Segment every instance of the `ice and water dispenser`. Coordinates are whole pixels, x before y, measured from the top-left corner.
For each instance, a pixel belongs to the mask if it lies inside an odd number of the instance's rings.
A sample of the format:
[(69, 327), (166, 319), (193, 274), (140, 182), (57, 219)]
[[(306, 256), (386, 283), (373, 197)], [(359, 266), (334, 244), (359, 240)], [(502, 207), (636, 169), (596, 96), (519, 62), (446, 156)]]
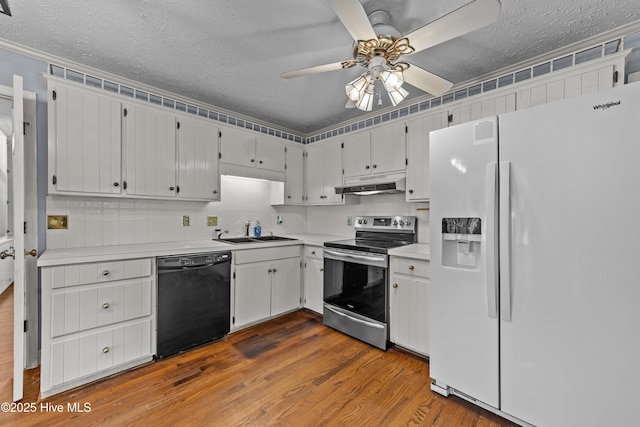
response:
[(442, 218), (442, 261), (445, 266), (468, 269), (478, 269), (481, 258), (481, 218)]

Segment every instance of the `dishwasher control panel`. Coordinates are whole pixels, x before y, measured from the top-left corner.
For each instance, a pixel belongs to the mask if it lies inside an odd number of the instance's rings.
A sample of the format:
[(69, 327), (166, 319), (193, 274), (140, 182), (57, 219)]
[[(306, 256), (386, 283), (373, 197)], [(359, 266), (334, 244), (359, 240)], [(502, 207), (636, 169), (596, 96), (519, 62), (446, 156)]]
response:
[(178, 256), (160, 257), (157, 260), (157, 264), (158, 268), (169, 268), (190, 267), (194, 267), (210, 265), (231, 261), (231, 251), (225, 251), (225, 252), (190, 254)]

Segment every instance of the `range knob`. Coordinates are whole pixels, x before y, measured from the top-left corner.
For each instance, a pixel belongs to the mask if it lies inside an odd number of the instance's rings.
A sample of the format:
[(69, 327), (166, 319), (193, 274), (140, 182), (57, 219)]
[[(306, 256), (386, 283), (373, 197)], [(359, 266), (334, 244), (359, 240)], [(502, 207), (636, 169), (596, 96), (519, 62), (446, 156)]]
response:
[(363, 221), (363, 224), (367, 224), (367, 220), (365, 218)]
[(363, 222), (363, 220), (362, 219), (358, 219), (357, 222), (358, 224), (362, 224)]
[(408, 219), (405, 224), (408, 228), (409, 227), (411, 226), (411, 223)]
[(401, 220), (400, 219), (399, 224), (401, 227), (404, 226), (404, 222), (405, 221)]
[(397, 226), (398, 225), (398, 221), (396, 220), (394, 220), (393, 223), (394, 226)]

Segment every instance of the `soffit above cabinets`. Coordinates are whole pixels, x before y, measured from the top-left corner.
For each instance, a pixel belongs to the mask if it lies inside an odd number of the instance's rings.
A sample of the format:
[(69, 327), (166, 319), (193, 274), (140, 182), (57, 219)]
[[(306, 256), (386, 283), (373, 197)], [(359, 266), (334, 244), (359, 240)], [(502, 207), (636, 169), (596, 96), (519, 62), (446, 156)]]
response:
[[(122, 0), (107, 2), (56, 2), (33, 0), (11, 3), (12, 16), (0, 15), (0, 36), (8, 45), (17, 44), (43, 52), (265, 122), (305, 135), (367, 114), (358, 109), (344, 109), (346, 99), (344, 85), (364, 71), (360, 67), (286, 80), (280, 77), (280, 72), (349, 59), (352, 54), (352, 38), (325, 0), (252, 2), (187, 0), (178, 2), (133, 2)], [(502, 0), (502, 12), (497, 22), (472, 33), (411, 55), (411, 62), (455, 83), (461, 83), (638, 20), (638, 1), (575, 0), (570, 2), (514, 0)], [(387, 10), (395, 27), (404, 35), (470, 1), (466, 0), (403, 1), (361, 0), (365, 11)], [(427, 96), (424, 92), (409, 86), (406, 102)], [(383, 95), (383, 109), (391, 103)]]

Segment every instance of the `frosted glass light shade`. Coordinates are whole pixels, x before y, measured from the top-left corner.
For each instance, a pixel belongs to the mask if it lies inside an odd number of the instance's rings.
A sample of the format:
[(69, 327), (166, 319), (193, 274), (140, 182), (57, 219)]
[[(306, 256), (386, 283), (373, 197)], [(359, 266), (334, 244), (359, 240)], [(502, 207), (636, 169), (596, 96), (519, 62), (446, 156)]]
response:
[(401, 70), (387, 70), (381, 73), (381, 79), (387, 91), (389, 92), (397, 90), (401, 87), (404, 82), (403, 76)]
[(374, 98), (374, 84), (369, 84), (366, 88), (360, 99), (356, 102), (356, 107), (364, 111), (371, 111), (372, 109)]
[(393, 106), (395, 106), (401, 102), (408, 94), (408, 92), (404, 89), (400, 87), (396, 89), (398, 90), (389, 90), (388, 93), (391, 100)]
[(369, 83), (366, 77), (367, 72), (360, 76), (345, 86), (346, 93), (349, 99), (356, 102), (360, 99), (362, 95)]

